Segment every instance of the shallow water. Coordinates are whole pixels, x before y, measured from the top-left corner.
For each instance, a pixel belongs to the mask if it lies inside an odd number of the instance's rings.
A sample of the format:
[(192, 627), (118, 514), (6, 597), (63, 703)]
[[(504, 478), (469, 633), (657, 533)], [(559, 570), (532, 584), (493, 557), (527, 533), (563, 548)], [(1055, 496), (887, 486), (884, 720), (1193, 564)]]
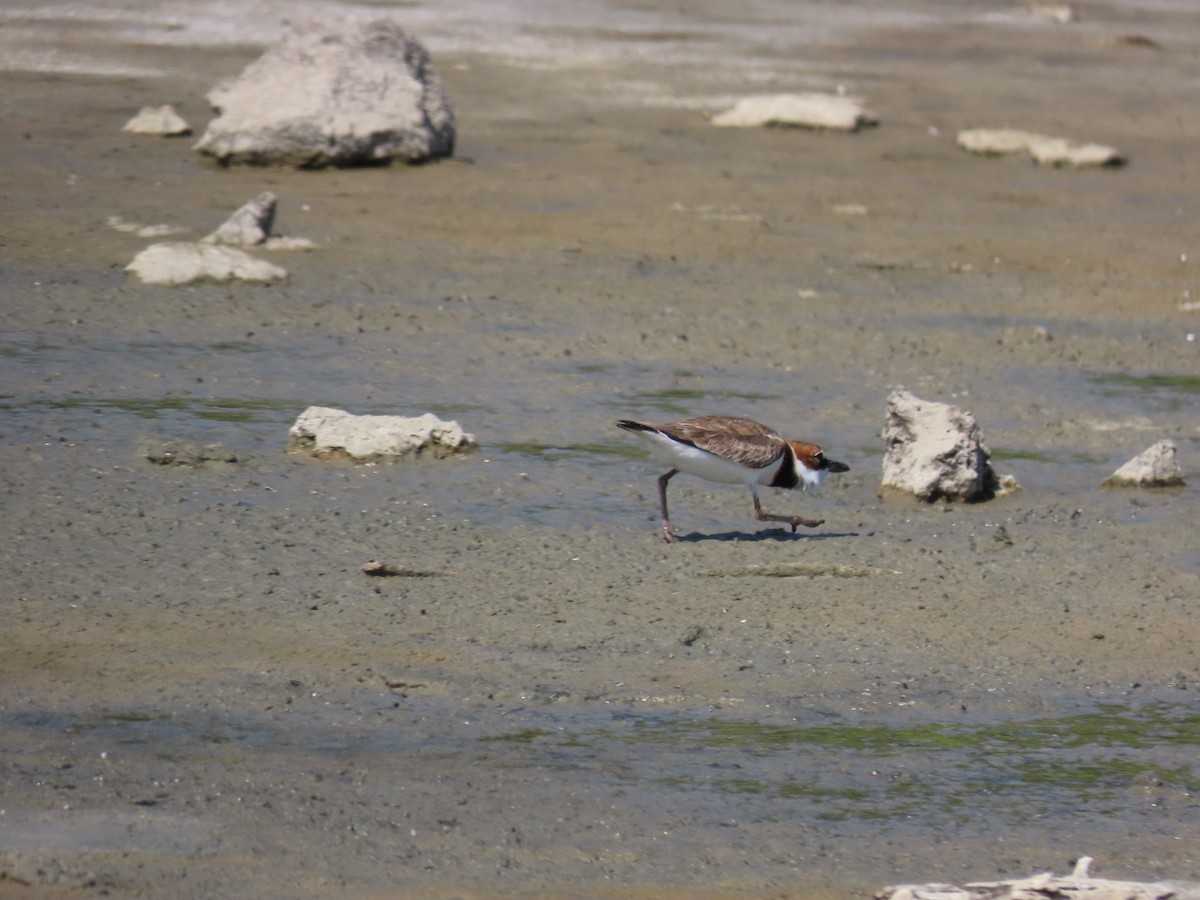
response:
[[(218, 764), (224, 772), (217, 795), (267, 779), (284, 791), (328, 792), (319, 779), (304, 789), (303, 774), (341, 765), (357, 769), (378, 793), (382, 786), (366, 773), (391, 772), (385, 796), (420, 782), (422, 768), (461, 770), (482, 783), (492, 775), (511, 782), (514, 803), (526, 789), (532, 802), (553, 783), (569, 779), (574, 804), (603, 806), (593, 813), (621, 828), (704, 844), (746, 828), (757, 828), (762, 848), (747, 855), (769, 872), (775, 866), (759, 857), (805, 857), (803, 834), (856, 846), (881, 840), (896, 846), (955, 833), (959, 841), (1006, 840), (1019, 849), (1049, 823), (1068, 821), (1075, 846), (1102, 845), (1129, 833), (1184, 841), (1200, 827), (1200, 773), (1196, 767), (1200, 720), (1192, 707), (1169, 698), (1004, 714), (897, 707), (864, 715), (797, 702), (750, 715), (736, 710), (655, 711), (651, 702), (462, 709), (412, 700), (404, 690), (310, 690), (296, 681), (290, 691), (296, 704), (253, 713), (198, 709), (175, 711), (106, 709), (91, 713), (6, 715), (8, 766), (67, 798), (80, 782), (101, 781), (128, 797), (140, 816), (125, 829), (99, 829), (87, 820), (60, 825), (0, 826), (6, 849), (64, 852), (127, 851), (179, 853), (215, 853), (221, 840), (202, 820), (168, 813), (199, 800), (197, 773)], [(422, 820), (412, 832), (472, 830), (450, 806), (436, 824)], [(66, 741), (73, 763), (48, 771), (37, 748)], [(380, 827), (365, 809), (355, 815), (366, 832)], [(543, 813), (531, 811), (524, 827), (531, 830)]]
[[(506, 368), (488, 364), (487, 378), (446, 370), (440, 361), (495, 337), (493, 320), (479, 318), (448, 338), (405, 347), (402, 360), (395, 357), (394, 339), (387, 335), (276, 337), (233, 337), (201, 343), (163, 339), (63, 341), (56, 333), (7, 333), (0, 342), (0, 379), (7, 387), (0, 401), (10, 439), (71, 441), (117, 449), (128, 446), (130, 434), (222, 443), (244, 454), (278, 452), (294, 419), (308, 405), (335, 406), (363, 414), (430, 413), (460, 421), (479, 438), (496, 478), (511, 482), (532, 464), (543, 468), (538, 480), (560, 492), (566, 484), (585, 485), (606, 479), (614, 466), (624, 478), (650, 477), (655, 466), (611, 423), (622, 416), (663, 422), (705, 411), (824, 407), (819, 440), (852, 466), (852, 481), (870, 481), (881, 457), (882, 404), (874, 383), (845, 372), (826, 372), (816, 384), (799, 384), (754, 364), (684, 367), (645, 360), (553, 360)], [(1125, 449), (1103, 445), (1109, 432), (1145, 431), (1147, 444), (1158, 438), (1152, 422), (1200, 420), (1200, 392), (1196, 375), (1100, 371), (1085, 367), (1016, 366), (976, 391), (951, 392), (945, 399), (969, 410), (986, 403), (982, 429), (997, 468), (1040, 492), (1063, 497), (1095, 483), (1129, 458)], [(914, 333), (938, 327), (964, 342), (983, 341), (1003, 328), (1029, 329), (1027, 321), (961, 316), (927, 317), (903, 326)], [(628, 512), (604, 501), (602, 490), (583, 499), (593, 523), (614, 524)], [(1064, 453), (1063, 423), (1088, 426), (1092, 438)], [(1064, 323), (1058, 327), (1110, 340), (1115, 338), (1098, 323)], [(1200, 443), (1200, 432), (1176, 435), (1184, 460)], [(553, 341), (552, 328), (523, 329), (530, 340)], [(537, 518), (535, 510), (508, 506), (502, 515)], [(556, 384), (553, 405), (543, 399), (547, 378)], [(467, 512), (473, 518), (487, 514), (487, 503)], [(464, 402), (463, 375), (471, 381), (470, 399)], [(414, 390), (407, 389), (411, 373), (420, 373)]]

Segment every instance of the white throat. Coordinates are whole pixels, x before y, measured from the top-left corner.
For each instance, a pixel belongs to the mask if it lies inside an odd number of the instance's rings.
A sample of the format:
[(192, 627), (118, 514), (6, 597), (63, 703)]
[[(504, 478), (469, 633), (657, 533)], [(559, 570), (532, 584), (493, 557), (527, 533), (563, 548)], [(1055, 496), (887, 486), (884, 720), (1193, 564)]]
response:
[(828, 473), (828, 469), (809, 469), (797, 460), (796, 468), (802, 483), (802, 489), (806, 490), (810, 487), (819, 487), (823, 482)]

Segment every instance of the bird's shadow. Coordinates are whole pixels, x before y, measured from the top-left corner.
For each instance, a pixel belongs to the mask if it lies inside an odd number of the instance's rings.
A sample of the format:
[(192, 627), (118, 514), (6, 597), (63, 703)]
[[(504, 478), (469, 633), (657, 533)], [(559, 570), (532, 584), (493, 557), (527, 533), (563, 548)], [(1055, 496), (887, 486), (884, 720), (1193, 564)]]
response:
[(734, 531), (707, 534), (698, 532), (686, 534), (676, 534), (677, 541), (681, 543), (692, 543), (705, 541), (740, 542), (759, 542), (768, 541), (785, 542), (822, 540), (858, 537), (858, 532), (793, 532), (784, 528), (770, 528), (754, 532)]

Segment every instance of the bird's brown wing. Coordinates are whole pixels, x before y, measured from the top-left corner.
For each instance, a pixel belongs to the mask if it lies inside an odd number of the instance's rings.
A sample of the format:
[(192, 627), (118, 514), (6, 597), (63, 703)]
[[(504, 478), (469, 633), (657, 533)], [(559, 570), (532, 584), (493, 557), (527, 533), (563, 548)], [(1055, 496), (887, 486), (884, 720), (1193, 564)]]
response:
[(702, 450), (753, 468), (763, 468), (777, 461), (786, 449), (786, 442), (777, 432), (765, 425), (744, 417), (709, 415), (657, 426), (658, 430), (675, 440), (692, 445)]

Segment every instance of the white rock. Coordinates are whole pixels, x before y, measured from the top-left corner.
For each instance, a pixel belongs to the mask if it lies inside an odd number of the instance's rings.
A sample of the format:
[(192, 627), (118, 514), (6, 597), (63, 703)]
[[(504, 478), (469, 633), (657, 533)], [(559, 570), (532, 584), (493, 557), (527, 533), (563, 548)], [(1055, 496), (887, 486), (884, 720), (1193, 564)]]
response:
[(137, 228), (134, 233), (141, 238), (160, 238), (173, 236), (185, 233), (189, 230), (179, 226), (168, 225), (164, 224), (147, 225)]
[(106, 218), (106, 223), (115, 230), (126, 233), (134, 233), (139, 237), (148, 238), (165, 237), (185, 233), (188, 229), (182, 227), (165, 224), (147, 225), (129, 221), (118, 215), (111, 215)]
[(1070, 875), (1056, 876), (1049, 872), (1042, 872), (1026, 878), (988, 882), (972, 882), (961, 885), (938, 883), (890, 886), (875, 894), (875, 900), (1052, 900), (1056, 898), (1075, 898), (1091, 900), (1200, 900), (1200, 884), (1176, 881), (1147, 882), (1117, 881), (1090, 876), (1089, 869), (1093, 858), (1081, 855), (1077, 860), (1074, 870)]
[(1032, 133), (1015, 129), (990, 129), (980, 128), (964, 130), (957, 135), (957, 142), (960, 147), (971, 152), (987, 155), (1005, 155), (1028, 151), (1031, 140), (1041, 136)]
[(1094, 143), (1082, 144), (1068, 140), (1015, 129), (992, 129), (982, 128), (961, 131), (957, 137), (958, 146), (970, 152), (987, 155), (1003, 155), (1028, 152), (1038, 164), (1056, 166), (1120, 166), (1126, 162), (1125, 157), (1114, 148)]
[(317, 248), (317, 243), (308, 238), (288, 236), (269, 236), (261, 246), (265, 250), (273, 251), (277, 250), (284, 251), (311, 250)]
[(1030, 14), (1036, 18), (1063, 25), (1072, 23), (1076, 17), (1071, 6), (1063, 4), (1034, 4), (1029, 7)]
[(111, 228), (121, 232), (136, 232), (144, 226), (140, 223), (135, 222), (131, 222), (118, 215), (111, 215), (107, 217), (106, 222)]
[(1185, 484), (1181, 467), (1176, 458), (1176, 445), (1168, 440), (1162, 440), (1151, 446), (1119, 468), (1102, 483), (1107, 486), (1158, 487), (1181, 486)]
[[(1001, 492), (1002, 484), (990, 465), (990, 452), (982, 440), (974, 416), (946, 403), (924, 401), (900, 387), (888, 397), (887, 421), (882, 434), (886, 446), (881, 487), (911, 494), (923, 501), (939, 500), (972, 501), (988, 499)], [(1012, 490), (1016, 485), (1009, 480), (1003, 487)]]
[(176, 111), (171, 104), (158, 107), (145, 107), (123, 126), (123, 130), (134, 133), (167, 136), (182, 136), (191, 134), (191, 127)]
[(206, 96), (219, 113), (195, 147), (225, 163), (277, 164), (311, 168), (382, 163), (394, 158), (413, 163), (453, 153), (455, 129), (453, 112), (425, 48), (389, 20), (350, 17), (298, 25), (235, 78), (220, 84)]
[(166, 242), (152, 244), (136, 256), (126, 269), (146, 284), (169, 285), (180, 285), (206, 279), (219, 281), (238, 280), (269, 282), (286, 278), (288, 273), (280, 267), (253, 257), (239, 249), (220, 245), (185, 242)]
[(474, 436), (465, 432), (456, 421), (444, 421), (429, 413), (416, 417), (373, 415), (356, 415), (337, 409), (312, 406), (305, 410), (289, 431), (289, 451), (305, 453), (321, 457), (347, 456), (358, 461), (395, 458), (428, 452), (439, 458), (466, 452), (477, 445)]
[(262, 193), (241, 207), (215, 231), (203, 238), (201, 242), (240, 246), (252, 246), (268, 250), (310, 250), (316, 248), (316, 243), (304, 237), (275, 236), (270, 234), (274, 221), (277, 205), (276, 195), (270, 191)]
[(239, 246), (252, 246), (264, 243), (269, 236), (275, 217), (277, 205), (277, 196), (272, 192), (268, 191), (260, 194), (235, 211), (219, 228), (201, 240), (205, 243), (215, 243)]
[(732, 108), (711, 118), (712, 125), (724, 127), (784, 126), (853, 131), (864, 125), (878, 124), (877, 116), (862, 107), (857, 98), (819, 93), (758, 95), (741, 98)]
[(1084, 167), (1094, 166), (1099, 167), (1124, 165), (1125, 160), (1115, 148), (1093, 143), (1082, 144), (1061, 138), (1045, 137), (1030, 144), (1029, 151), (1038, 165)]

